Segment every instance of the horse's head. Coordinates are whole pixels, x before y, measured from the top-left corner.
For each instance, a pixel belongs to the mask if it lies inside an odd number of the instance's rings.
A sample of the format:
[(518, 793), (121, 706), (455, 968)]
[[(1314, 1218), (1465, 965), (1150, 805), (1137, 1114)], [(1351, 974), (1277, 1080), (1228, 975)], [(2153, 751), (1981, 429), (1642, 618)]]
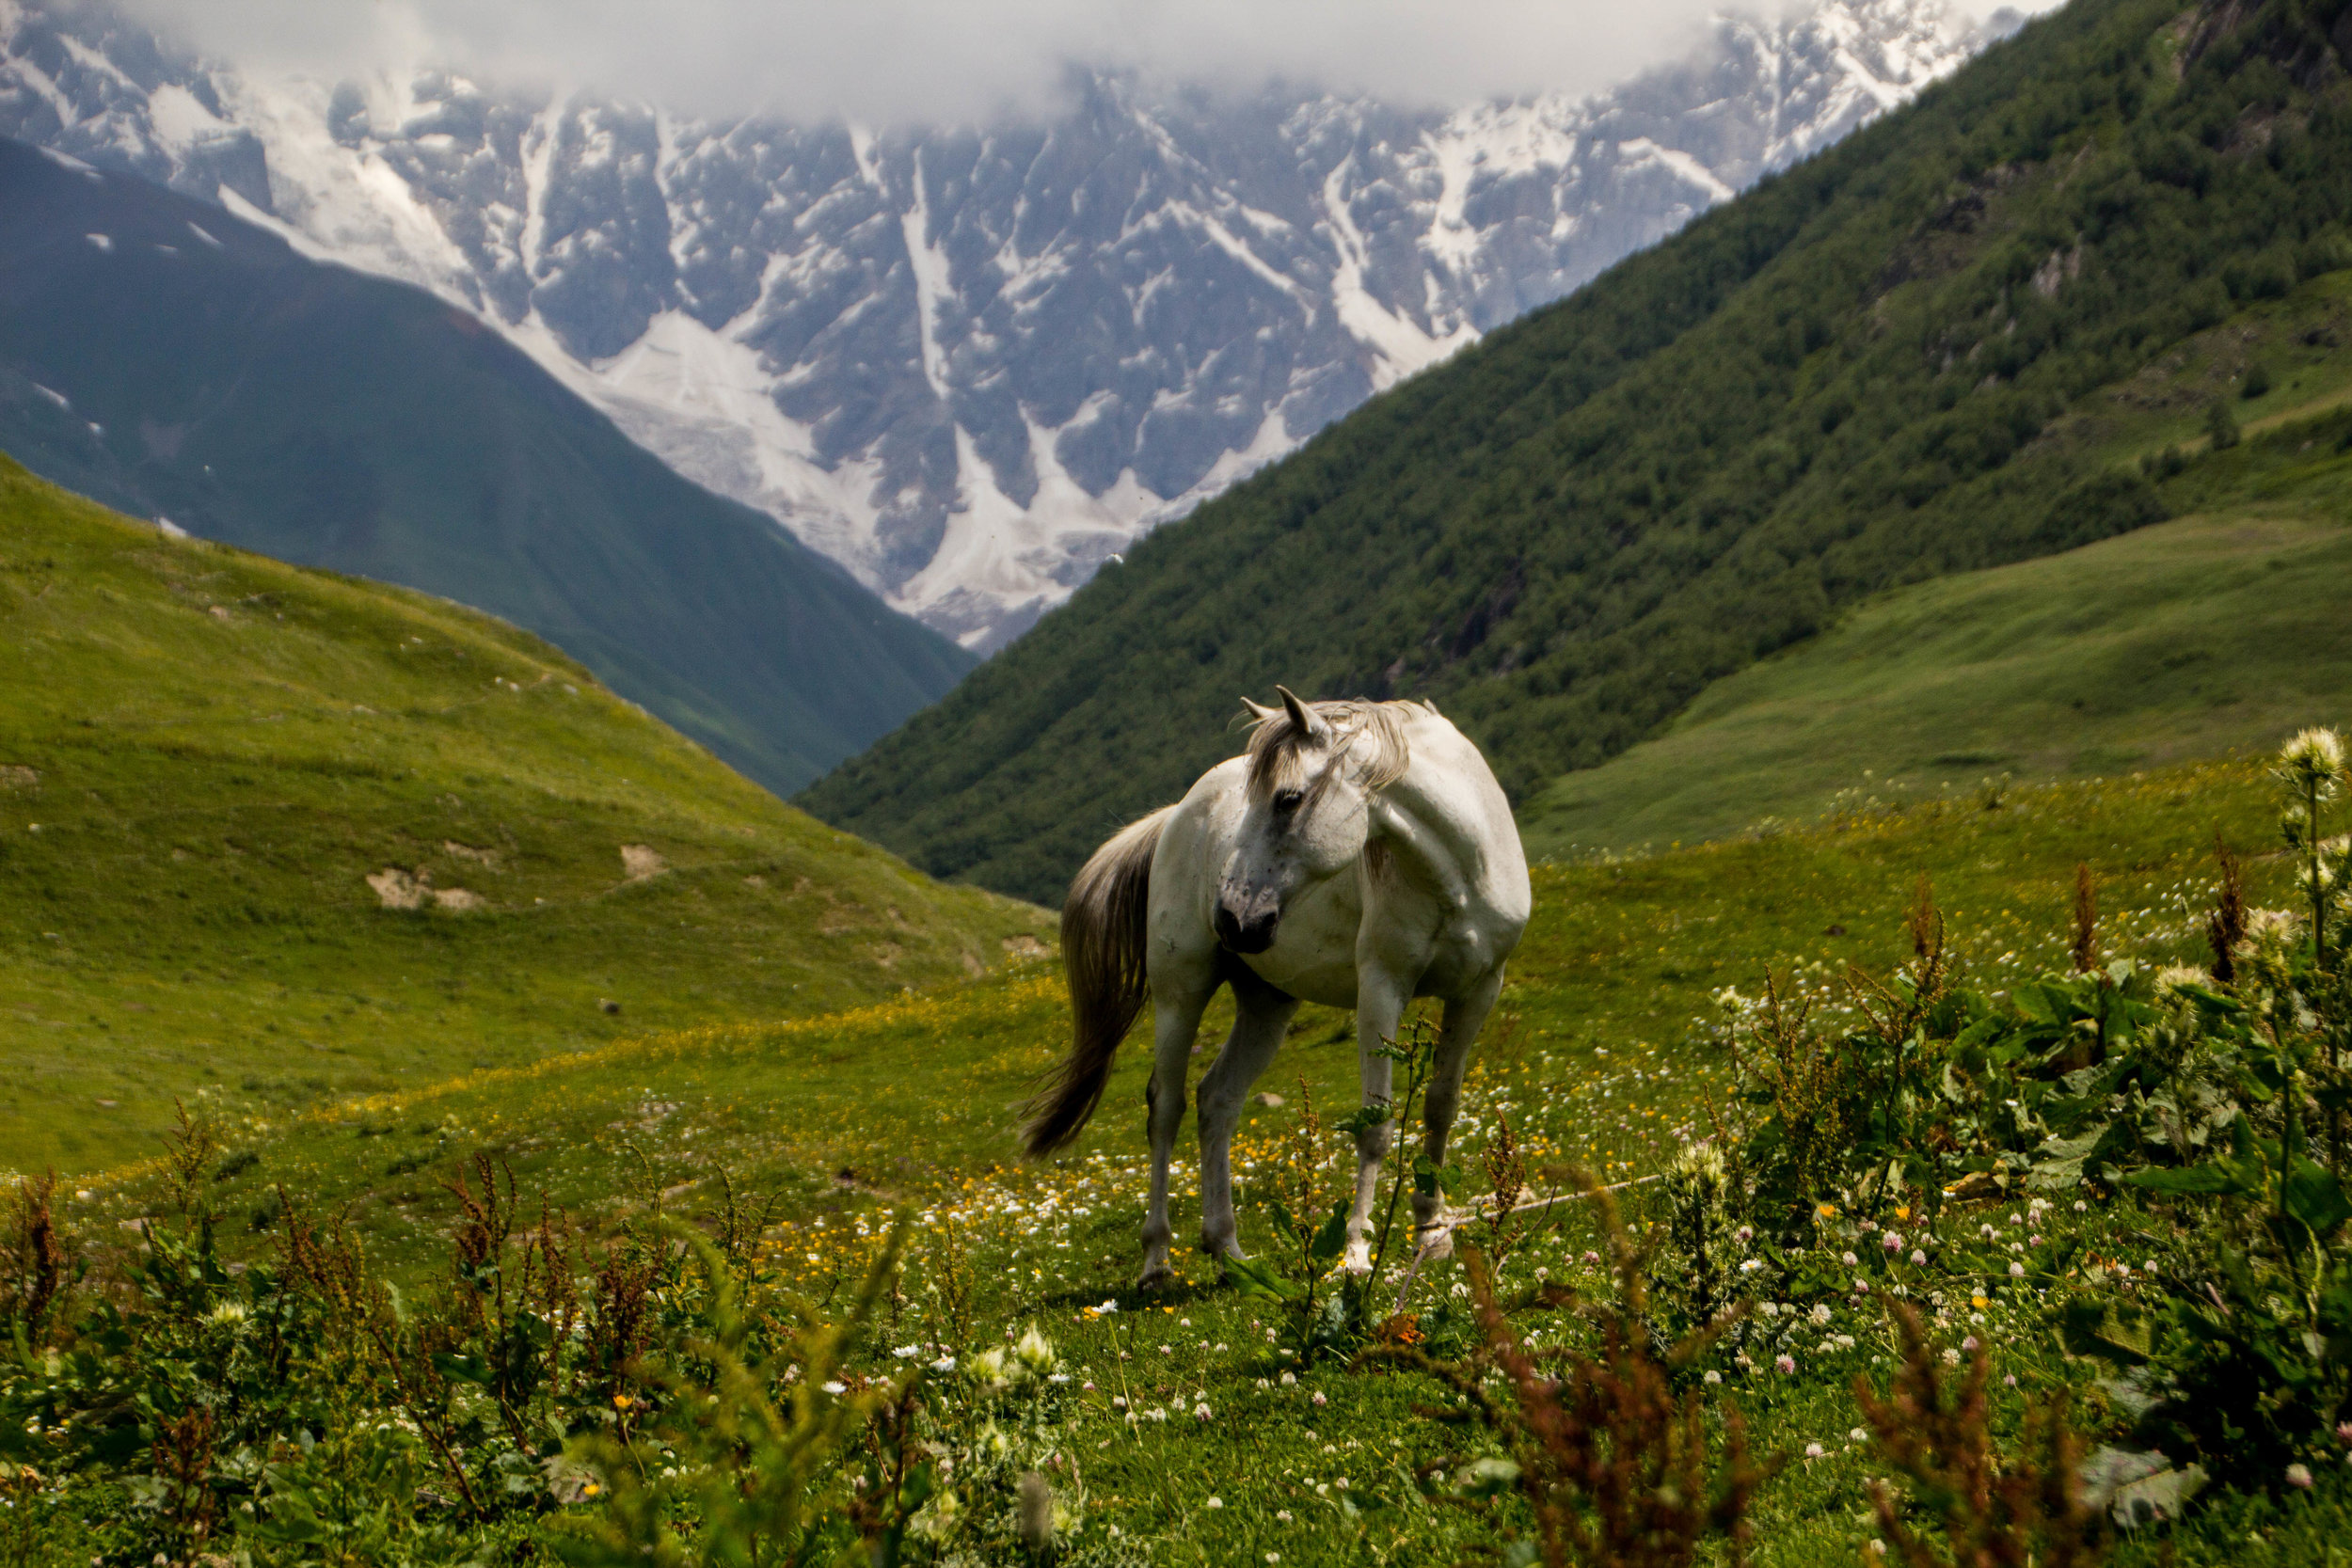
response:
[(1403, 736), (1392, 712), (1374, 704), (1307, 705), (1279, 686), (1283, 706), (1275, 709), (1247, 702), (1254, 720), (1243, 820), (1220, 879), (1213, 923), (1218, 939), (1229, 950), (1248, 956), (1272, 946), (1283, 911), (1299, 894), (1354, 865), (1366, 847), (1372, 797), (1404, 771)]

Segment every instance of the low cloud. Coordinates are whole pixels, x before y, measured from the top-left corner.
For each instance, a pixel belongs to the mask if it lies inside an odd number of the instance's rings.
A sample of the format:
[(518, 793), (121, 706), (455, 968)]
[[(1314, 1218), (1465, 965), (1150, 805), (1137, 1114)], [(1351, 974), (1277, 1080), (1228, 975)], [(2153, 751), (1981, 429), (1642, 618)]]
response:
[[(204, 52), (247, 65), (337, 78), (447, 65), (499, 83), (596, 87), (709, 115), (766, 109), (802, 119), (843, 116), (866, 121), (934, 123), (980, 119), (1051, 103), (1074, 63), (1136, 69), (1179, 80), (1244, 90), (1279, 77), (1407, 103), (1450, 103), (1542, 90), (1594, 91), (1700, 46), (1721, 0), (131, 0), (139, 11)], [(1991, 6), (1955, 5), (1963, 24)]]

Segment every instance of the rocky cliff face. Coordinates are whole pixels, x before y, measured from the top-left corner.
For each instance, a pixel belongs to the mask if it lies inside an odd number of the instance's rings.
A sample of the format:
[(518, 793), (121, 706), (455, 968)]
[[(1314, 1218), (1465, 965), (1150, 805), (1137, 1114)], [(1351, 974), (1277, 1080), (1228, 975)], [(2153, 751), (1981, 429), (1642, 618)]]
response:
[(1593, 99), (1547, 98), (1427, 112), (1301, 90), (1223, 96), (1118, 75), (1073, 75), (1061, 109), (1025, 122), (884, 132), (766, 118), (709, 122), (587, 95), (525, 96), (449, 72), (337, 86), (262, 77), (183, 54), (103, 8), (0, 0), (0, 132), (148, 176), (275, 226), (309, 252), (427, 286), (482, 314), (689, 478), (763, 509), (903, 609), (982, 652), (1017, 634), (1136, 536), (1293, 447), (1368, 396), (1675, 230), (1697, 213), (1895, 105), (1959, 63), (1979, 41), (1929, 0), (1838, 0), (1778, 23), (1724, 18), (1703, 55)]

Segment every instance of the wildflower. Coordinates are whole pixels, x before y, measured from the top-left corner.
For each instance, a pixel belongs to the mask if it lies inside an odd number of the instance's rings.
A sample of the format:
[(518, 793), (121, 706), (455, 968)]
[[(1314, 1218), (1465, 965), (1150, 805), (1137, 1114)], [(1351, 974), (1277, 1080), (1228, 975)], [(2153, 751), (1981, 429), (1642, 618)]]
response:
[(1280, 1560), (1280, 1553), (1274, 1551), (1267, 1551), (1264, 1555), (1264, 1561), (1269, 1564), (1278, 1564)]
[(1804, 1457), (1809, 1460), (1824, 1457), (1826, 1450), (1820, 1442), (1812, 1442), (1805, 1445)]
[(1980, 1311), (1990, 1305), (1988, 1297), (1979, 1292), (1972, 1295), (1971, 1300), (1971, 1306)]
[(1794, 1357), (1790, 1354), (1785, 1353), (1775, 1357), (1774, 1366), (1782, 1374), (1793, 1374), (1797, 1369)]
[(1102, 1305), (1090, 1309), (1100, 1315), (1106, 1315), (1115, 1313), (1120, 1309), (1115, 1298), (1105, 1300)]
[(1710, 1370), (1703, 1374), (1703, 1382), (1708, 1386), (1719, 1386), (1722, 1380), (1719, 1370)]
[(921, 1345), (910, 1344), (895, 1348), (892, 1354), (897, 1359), (914, 1359), (921, 1354)]
[(1846, 1251), (1841, 1256), (1841, 1260), (1844, 1266), (1851, 1268), (1858, 1265), (1858, 1258), (1852, 1251)]
[(1316, 1390), (1311, 1397), (1312, 1402), (1315, 1406), (1320, 1407), (1327, 1405), (1327, 1397), (1320, 1390)]
[(1928, 1261), (1928, 1255), (1922, 1250), (1915, 1249), (1910, 1256), (1910, 1261), (1915, 1267), (1924, 1267)]
[(1891, 1254), (1899, 1252), (1903, 1244), (1903, 1238), (1900, 1232), (1889, 1229), (1882, 1235), (1882, 1245), (1884, 1251)]
[(1196, 1419), (1204, 1423), (1212, 1419), (1212, 1410), (1204, 1402), (1195, 1405), (1192, 1413)]
[(1967, 1352), (1973, 1353), (1979, 1348), (1979, 1341), (1975, 1336), (1971, 1335), (1963, 1338), (1961, 1348)]
[(2009, 1274), (2011, 1278), (2024, 1278), (2026, 1272), (2025, 1265), (2021, 1262), (2013, 1261), (2009, 1266)]
[(1962, 1357), (1959, 1350), (1947, 1347), (1941, 1354), (1941, 1357), (1947, 1365), (1957, 1365)]
[(616, 1410), (625, 1412), (633, 1406), (634, 1402), (631, 1396), (625, 1393), (617, 1393), (612, 1396), (612, 1402)]
[(2298, 1488), (2309, 1489), (2313, 1483), (2312, 1474), (2307, 1465), (2299, 1463), (2288, 1465), (2285, 1470), (2284, 1479), (2289, 1485)]
[(1284, 1370), (1279, 1377), (1279, 1384), (1283, 1386), (1293, 1386), (1296, 1381), (1295, 1373), (1289, 1370)]
[(1743, 1245), (1753, 1241), (1754, 1232), (1751, 1227), (1742, 1224), (1735, 1232), (1735, 1239)]
[(2073, 1204), (2074, 1212), (2080, 1213), (2087, 1212), (2090, 1208), (2086, 1200), (2078, 1199)]
[(1214, 1510), (1221, 1510), (1224, 1506), (1220, 1497), (1214, 1495), (1205, 1499), (1203, 1506), (1207, 1509)]
[(947, 1354), (940, 1357), (930, 1364), (932, 1370), (941, 1372), (951, 1372), (956, 1369), (957, 1359), (953, 1354)]
[(1739, 1271), (1742, 1274), (1751, 1274), (1761, 1267), (1760, 1261), (1754, 1259), (1743, 1259), (1739, 1266)]
[(1033, 1325), (1028, 1327), (1015, 1345), (1013, 1354), (1021, 1363), (1033, 1370), (1041, 1371), (1054, 1365), (1057, 1358), (1052, 1346)]
[(1850, 1440), (1858, 1443), (1867, 1440), (1868, 1433), (1865, 1428), (1856, 1427), (1850, 1430), (1848, 1436)]
[(1832, 1310), (1826, 1304), (1817, 1303), (1811, 1310), (1810, 1316), (1815, 1324), (1827, 1325), (1832, 1320), (1833, 1315)]
[(244, 1323), (248, 1318), (248, 1309), (242, 1301), (226, 1300), (219, 1303), (202, 1315), (202, 1321), (214, 1326), (233, 1329)]
[(846, 1386), (838, 1381), (828, 1381), (820, 1386), (825, 1393), (837, 1396), (847, 1392)]
[(2344, 750), (2336, 734), (2328, 728), (2308, 728), (2290, 738), (2281, 748), (2279, 756), (2280, 773), (2300, 787), (2328, 789), (2344, 771)]
[(1287, 1510), (1278, 1510), (1274, 1516), (1278, 1522), (1288, 1524), (1294, 1522), (1292, 1513)]
[(1581, 1256), (1581, 1261), (1587, 1265), (1597, 1264), (1600, 1260), (1599, 1253), (1593, 1250), (1586, 1250)]

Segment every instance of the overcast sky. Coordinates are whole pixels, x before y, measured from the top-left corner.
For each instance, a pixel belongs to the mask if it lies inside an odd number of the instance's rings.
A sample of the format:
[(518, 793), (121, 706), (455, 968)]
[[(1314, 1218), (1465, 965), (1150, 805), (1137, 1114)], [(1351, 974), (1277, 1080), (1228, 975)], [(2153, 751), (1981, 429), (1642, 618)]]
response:
[[(1405, 102), (1451, 103), (1538, 90), (1595, 90), (1694, 48), (1722, 0), (133, 0), (135, 6), (198, 47), (233, 61), (337, 78), (425, 64), (453, 64), (490, 81), (596, 87), (704, 114), (770, 108), (801, 119), (840, 114), (866, 120), (940, 123), (1047, 103), (1071, 62), (1133, 67), (1210, 85), (1249, 87), (1276, 75)], [(1946, 0), (1963, 19), (1991, 12), (2002, 0)], [(2057, 0), (2023, 0), (2019, 9), (2047, 10)], [(1780, 0), (1754, 0), (1744, 10), (1775, 9)]]

